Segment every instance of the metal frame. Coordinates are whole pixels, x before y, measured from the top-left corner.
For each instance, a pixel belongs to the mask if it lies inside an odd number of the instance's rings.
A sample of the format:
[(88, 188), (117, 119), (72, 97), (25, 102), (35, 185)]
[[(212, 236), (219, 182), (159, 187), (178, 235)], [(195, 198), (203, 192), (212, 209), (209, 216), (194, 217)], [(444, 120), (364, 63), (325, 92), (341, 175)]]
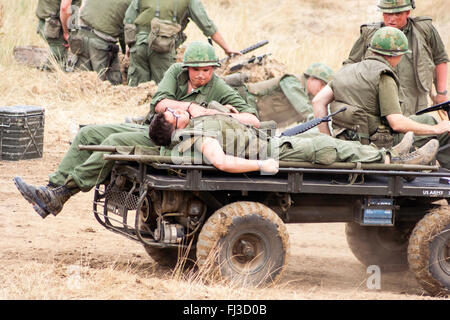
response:
[[(190, 191), (206, 202), (214, 210), (224, 205), (214, 197), (213, 193), (225, 191), (236, 194), (245, 199), (283, 194), (295, 198), (295, 205), (289, 208), (273, 207), (285, 223), (316, 222), (356, 222), (362, 224), (363, 218), (364, 199), (371, 197), (398, 198), (418, 197), (438, 199), (450, 198), (450, 185), (439, 183), (439, 177), (448, 177), (450, 173), (440, 172), (427, 172), (321, 168), (281, 168), (276, 175), (262, 175), (258, 172), (243, 174), (230, 174), (217, 170), (214, 166), (200, 165), (183, 165), (122, 161), (116, 161), (111, 174), (111, 179), (124, 175), (133, 185), (134, 190), (139, 194), (139, 204), (136, 210), (134, 226), (127, 223), (128, 211), (124, 210), (121, 220), (111, 215), (107, 208), (105, 193), (98, 186), (95, 191), (94, 204), (94, 214), (99, 223), (109, 230), (126, 236), (145, 245), (163, 247), (174, 247), (185, 246), (181, 244), (168, 244), (155, 241), (150, 233), (139, 231), (138, 213), (148, 190)], [(412, 220), (425, 215), (426, 205), (408, 213)], [(399, 209), (399, 205), (394, 205), (392, 223), (384, 226), (393, 226)], [(415, 181), (409, 182), (404, 181), (403, 177), (415, 177)], [(326, 201), (317, 206), (317, 199), (327, 197)], [(122, 223), (122, 227), (115, 226), (112, 222)]]

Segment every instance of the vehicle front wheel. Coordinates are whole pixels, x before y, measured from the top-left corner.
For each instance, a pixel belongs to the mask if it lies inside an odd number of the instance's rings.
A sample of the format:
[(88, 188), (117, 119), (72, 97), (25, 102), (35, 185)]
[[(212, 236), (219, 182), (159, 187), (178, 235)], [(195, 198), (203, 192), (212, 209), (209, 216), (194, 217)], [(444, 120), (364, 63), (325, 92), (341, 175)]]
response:
[(225, 206), (217, 211), (207, 220), (200, 233), (197, 244), (197, 262), (200, 268), (211, 267), (211, 271), (217, 270), (223, 278), (244, 286), (248, 285), (253, 286), (272, 283), (280, 277), (287, 261), (289, 249), (289, 237), (285, 225), (275, 212), (263, 204), (255, 202), (236, 202)]

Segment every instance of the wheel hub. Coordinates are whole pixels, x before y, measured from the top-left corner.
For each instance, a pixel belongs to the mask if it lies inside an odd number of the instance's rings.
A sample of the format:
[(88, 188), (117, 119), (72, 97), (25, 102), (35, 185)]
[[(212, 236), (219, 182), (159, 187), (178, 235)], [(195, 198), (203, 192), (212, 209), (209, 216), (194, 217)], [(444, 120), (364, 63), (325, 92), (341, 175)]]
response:
[(247, 234), (241, 234), (235, 238), (230, 242), (228, 257), (229, 255), (229, 261), (234, 269), (240, 273), (251, 273), (256, 272), (263, 267), (267, 259), (267, 245), (263, 239), (257, 234), (245, 233)]
[(442, 244), (442, 245), (438, 250), (438, 262), (441, 268), (446, 274), (450, 276), (450, 230), (448, 230), (437, 236), (446, 238), (443, 240), (445, 240)]
[(245, 240), (241, 240), (240, 243), (242, 255), (247, 259), (251, 260), (252, 259), (255, 257), (255, 248), (253, 244)]

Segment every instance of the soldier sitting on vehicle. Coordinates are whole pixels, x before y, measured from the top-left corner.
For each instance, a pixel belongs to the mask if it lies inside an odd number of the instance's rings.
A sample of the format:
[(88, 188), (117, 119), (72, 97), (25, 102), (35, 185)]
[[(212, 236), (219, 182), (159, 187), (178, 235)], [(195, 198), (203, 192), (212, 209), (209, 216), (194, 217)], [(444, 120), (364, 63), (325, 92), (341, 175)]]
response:
[(191, 119), (188, 112), (169, 108), (166, 112), (157, 114), (153, 119), (149, 127), (149, 137), (155, 144), (167, 147), (162, 149), (161, 154), (173, 156), (193, 156), (201, 154), (203, 161), (208, 162), (220, 170), (233, 173), (240, 173), (259, 170), (263, 172), (274, 173), (278, 172), (278, 163), (274, 158), (289, 161), (304, 161), (318, 164), (329, 165), (336, 162), (385, 163), (414, 164), (428, 164), (433, 160), (439, 145), (437, 140), (432, 140), (420, 149), (412, 153), (408, 153), (412, 144), (412, 134), (406, 135), (402, 142), (389, 150), (377, 148), (373, 146), (363, 145), (358, 142), (340, 140), (321, 133), (307, 132), (293, 136), (281, 137), (269, 137), (261, 131), (243, 124), (227, 115), (217, 115), (205, 116)]
[[(385, 26), (394, 27), (402, 31), (409, 41), (411, 52), (406, 55), (397, 66), (393, 68), (400, 80), (400, 91), (401, 109), (404, 115), (409, 116), (428, 106), (427, 94), (429, 94), (435, 104), (441, 103), (448, 100), (447, 89), (447, 65), (449, 58), (443, 42), (430, 17), (411, 17), (410, 13), (415, 7), (414, 0), (378, 0), (378, 7), (382, 13), (383, 22), (367, 24), (362, 25), (360, 29), (360, 36), (353, 46), (348, 58), (343, 64), (356, 63), (362, 61), (367, 54), (371, 39), (376, 31)], [(432, 94), (431, 90), (434, 82), (436, 94)]]
[[(390, 27), (383, 27), (374, 34), (369, 47), (370, 54), (363, 61), (345, 66), (336, 73), (334, 79), (316, 95), (313, 101), (314, 112), (316, 117), (322, 117), (328, 113), (328, 103), (331, 113), (345, 106), (347, 110), (334, 117), (332, 122), (333, 130), (333, 135), (341, 139), (359, 141), (365, 144), (373, 143), (379, 147), (389, 148), (402, 138), (404, 132), (412, 131), (417, 135), (413, 146), (420, 147), (431, 139), (437, 137), (441, 146), (447, 146), (449, 142), (450, 121), (445, 120), (438, 123), (432, 116), (424, 115), (407, 117), (403, 115), (399, 101), (399, 80), (393, 68), (401, 61), (402, 56), (410, 52), (407, 39), (403, 32), (396, 28)], [(444, 168), (450, 168), (450, 148), (442, 147), (437, 155), (437, 159)], [(330, 134), (329, 126), (321, 124), (319, 128), (322, 133)]]
[[(51, 213), (55, 215), (61, 211), (64, 204), (70, 197), (80, 191), (86, 192), (109, 177), (114, 162), (103, 160), (103, 152), (95, 152), (77, 149), (79, 145), (133, 146), (155, 147), (154, 143), (148, 138), (148, 125), (141, 125), (129, 123), (122, 124), (92, 125), (81, 128), (68, 151), (60, 163), (56, 172), (50, 174), (48, 186), (35, 187), (27, 184), (19, 177), (15, 177), (14, 181), (17, 187), (26, 200), (33, 204), (35, 210), (44, 218)], [(213, 70), (218, 63), (218, 59), (212, 46), (206, 43), (198, 42), (193, 42), (186, 50), (183, 63), (174, 64), (168, 70), (151, 102), (150, 119), (154, 112), (164, 111), (168, 107), (179, 110), (183, 110), (192, 117), (219, 113), (219, 111), (201, 106), (202, 102), (207, 103), (215, 101), (225, 106), (221, 114), (227, 114), (249, 125), (258, 125), (257, 112), (242, 99), (235, 90), (228, 86), (214, 74)], [(155, 152), (159, 153), (159, 148), (155, 148)]]

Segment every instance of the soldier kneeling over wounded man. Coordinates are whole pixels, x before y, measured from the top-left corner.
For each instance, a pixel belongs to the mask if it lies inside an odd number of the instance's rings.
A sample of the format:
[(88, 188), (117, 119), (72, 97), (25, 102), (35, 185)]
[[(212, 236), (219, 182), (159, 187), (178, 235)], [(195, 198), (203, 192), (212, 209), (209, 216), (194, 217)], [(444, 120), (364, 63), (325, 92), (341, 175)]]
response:
[[(104, 152), (99, 151), (79, 150), (78, 145), (129, 146), (140, 146), (154, 149), (157, 155), (160, 149), (148, 138), (148, 124), (141, 125), (129, 123), (117, 124), (91, 125), (83, 127), (76, 136), (71, 146), (54, 173), (50, 174), (48, 186), (35, 187), (27, 184), (19, 177), (14, 177), (14, 182), (25, 199), (31, 203), (40, 216), (44, 218), (51, 213), (55, 215), (61, 211), (64, 203), (73, 195), (80, 191), (86, 192), (105, 180), (111, 172), (114, 162), (103, 158)], [(171, 66), (164, 76), (152, 100), (148, 119), (155, 113), (164, 112), (168, 106), (174, 109), (187, 110), (191, 117), (217, 113), (229, 114), (245, 124), (259, 126), (257, 111), (245, 102), (238, 93), (215, 75), (214, 69), (219, 63), (213, 47), (207, 43), (193, 42), (186, 49), (183, 63), (178, 63)], [(219, 103), (223, 108), (222, 112), (208, 107), (213, 102)]]

